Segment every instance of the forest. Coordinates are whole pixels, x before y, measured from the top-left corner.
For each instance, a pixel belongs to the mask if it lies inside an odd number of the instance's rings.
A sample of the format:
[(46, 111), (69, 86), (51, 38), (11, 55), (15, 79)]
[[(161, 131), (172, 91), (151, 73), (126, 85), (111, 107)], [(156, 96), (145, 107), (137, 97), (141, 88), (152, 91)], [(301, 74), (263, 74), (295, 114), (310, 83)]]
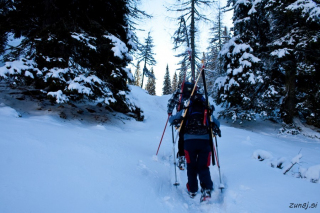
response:
[[(176, 15), (177, 28), (172, 37), (172, 48), (179, 52), (176, 56), (180, 58), (178, 75), (171, 79), (164, 75), (163, 95), (172, 94), (181, 83), (185, 75), (188, 81), (193, 81), (197, 78), (195, 70), (201, 68), (201, 62), (205, 61), (208, 90), (217, 104), (223, 106), (220, 116), (235, 121), (254, 121), (257, 117), (293, 126), (296, 118), (306, 124), (320, 127), (320, 6), (319, 0), (281, 0), (277, 1), (263, 0), (228, 0), (226, 6), (222, 7), (208, 0), (182, 0), (173, 2), (168, 9)], [(34, 98), (41, 100), (45, 99), (57, 104), (75, 104), (83, 102), (90, 102), (103, 106), (105, 110), (124, 113), (143, 121), (143, 111), (130, 100), (128, 84), (133, 84), (142, 87), (144, 78), (148, 78), (146, 89), (150, 95), (155, 95), (154, 72), (152, 68), (156, 63), (153, 50), (154, 46), (151, 33), (144, 41), (140, 41), (136, 33), (139, 28), (139, 20), (153, 18), (147, 12), (139, 9), (140, 0), (123, 0), (93, 1), (73, 0), (69, 1), (53, 0), (30, 1), (14, 0), (0, 0), (0, 81), (11, 88), (25, 91)], [(214, 24), (210, 32), (210, 44), (205, 53), (199, 52), (196, 38), (201, 30), (198, 26), (199, 21), (210, 21)], [(222, 24), (221, 17), (225, 11), (233, 10), (233, 28), (228, 28)], [(213, 21), (202, 12), (203, 8), (212, 9), (214, 4), (217, 12)], [(129, 70), (128, 65), (137, 59), (136, 70)]]

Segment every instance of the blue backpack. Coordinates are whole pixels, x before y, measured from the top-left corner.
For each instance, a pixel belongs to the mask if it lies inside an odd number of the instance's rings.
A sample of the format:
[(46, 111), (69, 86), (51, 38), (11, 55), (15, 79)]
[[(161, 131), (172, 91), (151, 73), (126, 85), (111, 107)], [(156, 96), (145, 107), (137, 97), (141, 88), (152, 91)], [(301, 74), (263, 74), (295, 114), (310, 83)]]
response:
[(196, 96), (191, 98), (186, 117), (185, 129), (185, 133), (187, 134), (200, 135), (208, 134), (209, 132), (209, 124), (208, 115), (209, 111), (204, 98), (200, 95), (196, 95)]

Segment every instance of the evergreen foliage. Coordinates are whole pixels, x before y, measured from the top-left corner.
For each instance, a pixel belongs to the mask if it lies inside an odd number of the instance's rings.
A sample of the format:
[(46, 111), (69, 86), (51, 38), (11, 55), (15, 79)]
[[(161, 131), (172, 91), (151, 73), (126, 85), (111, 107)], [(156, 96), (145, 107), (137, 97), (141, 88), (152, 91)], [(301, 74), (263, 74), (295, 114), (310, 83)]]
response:
[(172, 87), (171, 85), (172, 91), (172, 92), (176, 91), (178, 88), (178, 81), (177, 77), (178, 79), (176, 72), (175, 72), (173, 76), (172, 83)]
[(150, 32), (148, 32), (148, 35), (143, 46), (142, 44), (138, 49), (138, 55), (137, 60), (144, 63), (144, 65), (142, 77), (141, 88), (143, 87), (144, 76), (146, 75), (147, 67), (147, 65), (152, 66), (156, 65), (156, 61), (154, 58), (155, 52), (154, 54), (153, 47), (154, 49), (153, 39)]
[(171, 81), (170, 79), (169, 68), (167, 64), (166, 71), (164, 78), (163, 86), (162, 91), (164, 96), (165, 95), (172, 94)]
[(212, 22), (212, 26), (210, 29), (209, 47), (208, 48), (207, 59), (206, 68), (215, 72), (217, 76), (218, 75), (222, 75), (225, 72), (222, 66), (221, 60), (218, 58), (219, 54), (219, 53), (222, 49), (223, 45), (227, 43), (230, 39), (230, 34), (228, 29), (223, 23), (223, 10), (220, 5), (220, 0), (216, 3), (216, 15), (214, 18)]
[(140, 66), (140, 62), (137, 62), (136, 69), (134, 75), (134, 85), (139, 86), (141, 85), (141, 75)]
[(223, 60), (224, 68), (227, 72), (225, 76), (217, 79), (219, 90), (217, 102), (225, 104), (227, 108), (220, 115), (237, 120), (254, 120), (257, 114), (265, 118), (292, 123), (294, 118), (298, 116), (307, 123), (319, 126), (320, 124), (318, 117), (320, 108), (319, 101), (319, 65), (320, 23), (319, 19), (320, 13), (320, 4), (311, 0), (285, 1), (252, 0), (240, 1), (229, 0), (228, 4), (234, 8), (234, 37), (225, 45), (220, 53)]
[[(148, 80), (146, 86), (145, 90), (146, 89), (148, 93), (148, 94), (152, 95), (156, 95), (156, 85), (155, 78), (152, 77), (148, 77)], [(154, 74), (153, 68), (151, 68), (151, 74)]]
[(91, 100), (97, 101), (105, 104), (117, 111), (124, 112), (140, 111), (127, 99), (126, 94), (129, 90), (127, 86), (127, 80), (133, 80), (133, 76), (126, 67), (132, 59), (128, 52), (134, 49), (133, 33), (128, 26), (128, 18), (130, 14), (129, 5), (126, 0), (90, 1), (73, 0), (69, 1), (53, 0), (27, 1), (18, 0), (14, 1), (0, 1), (13, 4), (10, 10), (7, 6), (1, 8), (0, 20), (1, 30), (0, 35), (2, 39), (5, 34), (5, 43), (15, 39), (21, 42), (16, 46), (6, 46), (7, 50), (3, 56), (5, 66), (0, 68), (0, 76), (15, 85), (31, 87), (45, 93), (59, 103), (70, 101)]
[(201, 11), (201, 7), (209, 7), (213, 1), (205, 0), (187, 0), (183, 1), (177, 0), (177, 4), (173, 5), (167, 10), (177, 12), (181, 14), (177, 19), (178, 23), (178, 28), (175, 32), (173, 36), (174, 44), (174, 49), (176, 50), (181, 47), (183, 47), (184, 51), (176, 56), (182, 57), (180, 64), (183, 64), (187, 67), (183, 67), (183, 69), (191, 67), (191, 80), (194, 81), (195, 79), (196, 65), (200, 66), (199, 58), (197, 56), (196, 37), (198, 30), (196, 26), (200, 20), (208, 20), (205, 15)]

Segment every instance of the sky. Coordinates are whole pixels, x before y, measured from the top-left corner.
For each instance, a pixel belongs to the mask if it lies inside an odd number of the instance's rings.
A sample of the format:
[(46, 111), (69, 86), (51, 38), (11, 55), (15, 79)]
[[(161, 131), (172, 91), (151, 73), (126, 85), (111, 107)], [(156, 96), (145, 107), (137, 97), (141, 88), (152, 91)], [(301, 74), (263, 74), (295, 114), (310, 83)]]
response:
[[(154, 17), (151, 19), (147, 19), (140, 23), (139, 27), (145, 30), (137, 33), (140, 40), (143, 43), (150, 30), (155, 46), (154, 51), (155, 55), (155, 59), (157, 62), (156, 66), (153, 67), (156, 78), (156, 93), (158, 96), (162, 95), (162, 89), (164, 77), (167, 65), (168, 65), (171, 78), (172, 80), (174, 73), (179, 66), (177, 64), (180, 60), (173, 56), (181, 52), (172, 51), (173, 45), (171, 37), (176, 29), (176, 23), (167, 17), (175, 17), (175, 12), (169, 12), (165, 9), (171, 4), (175, 2), (174, 0), (168, 1), (170, 0), (141, 0), (140, 9), (145, 11)], [(211, 27), (210, 24), (206, 24), (202, 23), (200, 26), (200, 44), (199, 42), (201, 52), (205, 51), (207, 44), (209, 29)], [(232, 25), (232, 12), (227, 12), (224, 16), (223, 22), (230, 28)], [(226, 0), (221, 1), (222, 6), (226, 5)], [(131, 66), (131, 71), (134, 75), (135, 68)], [(145, 84), (147, 81), (147, 77), (144, 80)], [(211, 18), (214, 14), (212, 12), (210, 16)]]

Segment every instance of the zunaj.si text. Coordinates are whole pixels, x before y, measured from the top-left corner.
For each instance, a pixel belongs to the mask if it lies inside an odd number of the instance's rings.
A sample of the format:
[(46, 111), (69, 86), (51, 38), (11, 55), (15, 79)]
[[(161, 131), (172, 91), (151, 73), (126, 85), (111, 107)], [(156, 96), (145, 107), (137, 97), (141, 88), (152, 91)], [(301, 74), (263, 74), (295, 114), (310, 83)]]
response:
[(317, 208), (318, 202), (316, 203), (312, 203), (306, 202), (308, 203), (290, 203), (289, 209), (290, 208), (302, 208), (306, 210), (309, 208)]

